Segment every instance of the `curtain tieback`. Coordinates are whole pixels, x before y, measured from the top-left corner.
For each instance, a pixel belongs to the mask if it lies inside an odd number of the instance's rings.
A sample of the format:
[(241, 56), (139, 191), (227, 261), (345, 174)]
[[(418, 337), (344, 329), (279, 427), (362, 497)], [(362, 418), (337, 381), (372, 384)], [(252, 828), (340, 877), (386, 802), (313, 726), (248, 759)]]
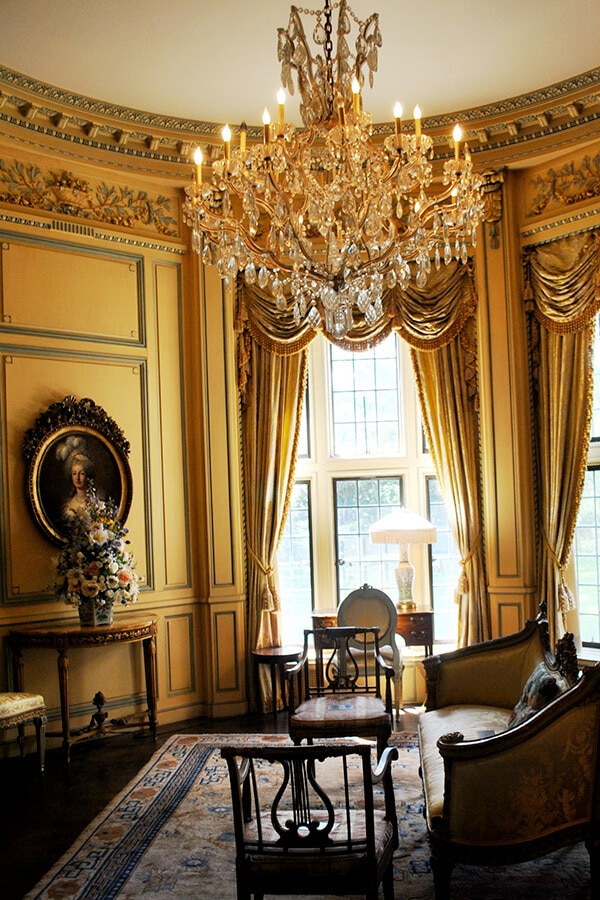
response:
[(265, 577), (265, 581), (261, 593), (262, 608), (267, 611), (273, 611), (279, 608), (279, 600), (275, 584), (274, 569), (272, 565), (266, 566), (254, 551), (247, 541), (247, 550), (250, 557)]
[(559, 581), (557, 590), (558, 602), (558, 608), (561, 613), (565, 613), (576, 608), (576, 604), (574, 596), (565, 579), (564, 571), (566, 567), (560, 561), (549, 542), (546, 533), (542, 528), (542, 533), (547, 552), (552, 562), (558, 571)]
[(460, 560), (461, 571), (455, 593), (457, 603), (461, 595), (469, 593), (469, 584), (468, 577), (466, 573), (466, 567), (471, 560), (478, 549), (481, 543), (482, 536), (480, 531), (466, 556)]

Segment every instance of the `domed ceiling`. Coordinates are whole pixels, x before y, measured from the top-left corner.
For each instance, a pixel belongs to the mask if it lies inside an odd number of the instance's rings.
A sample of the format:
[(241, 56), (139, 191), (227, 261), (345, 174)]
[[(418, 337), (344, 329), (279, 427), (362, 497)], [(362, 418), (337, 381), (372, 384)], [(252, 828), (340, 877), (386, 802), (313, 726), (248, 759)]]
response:
[[(277, 58), (277, 29), (288, 25), (290, 5), (286, 0), (168, 0), (59, 0), (0, 0), (0, 65), (59, 88), (128, 108), (201, 121), (259, 124), (264, 106), (276, 110), (275, 94), (280, 84), (280, 68)], [(418, 102), (425, 117), (465, 110), (536, 91), (600, 66), (600, 3), (596, 0), (421, 0), (352, 0), (352, 9), (360, 20), (377, 11), (383, 41), (373, 90), (364, 90), (363, 103), (376, 122), (391, 122), (393, 103), (399, 99), (409, 117)], [(290, 118), (294, 118), (294, 102), (290, 103)]]

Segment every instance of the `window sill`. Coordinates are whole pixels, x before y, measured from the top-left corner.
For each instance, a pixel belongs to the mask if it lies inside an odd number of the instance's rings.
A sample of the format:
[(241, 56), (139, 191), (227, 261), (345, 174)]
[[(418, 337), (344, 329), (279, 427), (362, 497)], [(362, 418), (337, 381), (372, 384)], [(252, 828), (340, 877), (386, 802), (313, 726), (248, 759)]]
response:
[(578, 654), (578, 660), (581, 665), (593, 665), (600, 662), (600, 648), (596, 648), (582, 647)]

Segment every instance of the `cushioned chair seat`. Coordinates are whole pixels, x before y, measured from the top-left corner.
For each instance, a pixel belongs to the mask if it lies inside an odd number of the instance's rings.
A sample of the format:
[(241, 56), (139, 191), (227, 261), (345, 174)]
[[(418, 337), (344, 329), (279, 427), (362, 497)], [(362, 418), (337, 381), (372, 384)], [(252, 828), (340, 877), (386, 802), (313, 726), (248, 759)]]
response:
[(5, 729), (15, 727), (19, 729), (19, 743), (22, 756), (24, 752), (24, 724), (33, 723), (36, 729), (37, 748), (40, 770), (44, 771), (45, 757), (45, 731), (47, 719), (44, 699), (42, 695), (22, 692), (5, 692), (0, 694), (0, 729)]
[(300, 704), (289, 720), (297, 734), (304, 724), (310, 723), (311, 733), (316, 734), (321, 732), (329, 736), (343, 728), (342, 736), (347, 735), (352, 727), (349, 722), (355, 723), (355, 727), (361, 731), (365, 728), (385, 728), (389, 723), (389, 715), (382, 699), (367, 695), (353, 695), (336, 694), (309, 699)]
[(0, 693), (0, 724), (2, 724), (2, 720), (17, 717), (24, 715), (28, 720), (33, 712), (41, 711), (45, 711), (45, 705), (43, 696), (36, 694), (32, 694), (16, 692)]

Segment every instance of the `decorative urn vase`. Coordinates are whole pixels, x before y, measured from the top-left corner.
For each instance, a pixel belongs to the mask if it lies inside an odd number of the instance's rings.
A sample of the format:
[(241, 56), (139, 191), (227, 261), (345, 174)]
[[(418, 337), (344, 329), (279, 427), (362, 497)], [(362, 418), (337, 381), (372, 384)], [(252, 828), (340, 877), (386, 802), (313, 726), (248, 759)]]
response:
[(101, 625), (108, 625), (112, 624), (114, 616), (113, 603), (107, 604), (101, 608), (97, 607), (95, 601), (84, 598), (80, 603), (78, 607), (78, 611), (80, 623), (83, 627), (93, 627)]
[(111, 501), (100, 501), (92, 490), (83, 505), (72, 512), (68, 526), (68, 536), (66, 544), (59, 554), (56, 567), (55, 596), (67, 604), (77, 607), (81, 625), (87, 627), (110, 625), (113, 620), (114, 605), (136, 602), (139, 590), (134, 558), (127, 548), (127, 530), (118, 519), (118, 507)]

